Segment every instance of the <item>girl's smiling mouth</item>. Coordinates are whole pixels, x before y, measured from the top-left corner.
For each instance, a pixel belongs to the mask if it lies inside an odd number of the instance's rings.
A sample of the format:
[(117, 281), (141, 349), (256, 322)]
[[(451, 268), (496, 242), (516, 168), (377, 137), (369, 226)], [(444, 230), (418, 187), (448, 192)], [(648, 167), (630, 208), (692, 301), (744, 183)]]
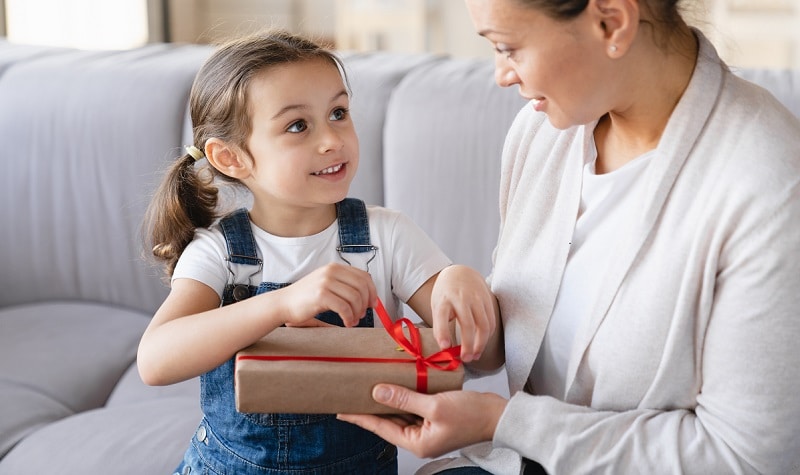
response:
[(338, 172), (344, 167), (344, 163), (340, 163), (340, 164), (335, 165), (316, 172), (313, 172), (312, 175), (319, 176), (334, 174)]

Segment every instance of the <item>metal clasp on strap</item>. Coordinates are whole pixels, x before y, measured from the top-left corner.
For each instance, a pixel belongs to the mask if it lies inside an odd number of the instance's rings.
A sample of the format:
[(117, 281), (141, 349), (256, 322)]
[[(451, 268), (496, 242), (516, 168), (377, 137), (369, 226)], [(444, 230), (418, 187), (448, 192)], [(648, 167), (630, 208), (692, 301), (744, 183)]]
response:
[[(228, 285), (233, 286), (233, 296), (236, 302), (249, 298), (250, 294), (249, 289), (249, 285), (252, 285), (252, 278), (263, 271), (263, 260), (248, 256), (236, 255), (231, 255), (225, 259), (227, 268), (229, 275)], [(233, 258), (255, 261), (258, 264), (243, 264), (246, 265), (257, 265), (257, 269), (247, 277), (247, 285), (237, 284), (236, 281), (236, 275), (231, 266)]]
[(348, 264), (352, 266), (352, 263), (343, 256), (344, 253), (356, 253), (373, 252), (369, 259), (366, 263), (366, 272), (370, 273), (369, 272), (369, 264), (373, 261), (377, 254), (379, 248), (373, 245), (369, 244), (358, 244), (354, 245), (340, 245), (335, 248), (339, 254), (340, 258)]

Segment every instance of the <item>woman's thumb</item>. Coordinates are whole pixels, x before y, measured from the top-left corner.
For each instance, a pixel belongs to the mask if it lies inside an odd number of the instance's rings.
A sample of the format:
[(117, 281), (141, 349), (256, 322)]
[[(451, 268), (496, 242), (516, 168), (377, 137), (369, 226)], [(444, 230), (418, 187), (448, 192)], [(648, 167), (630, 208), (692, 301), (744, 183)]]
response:
[(402, 386), (387, 384), (378, 384), (373, 389), (372, 395), (374, 400), (389, 407), (399, 409), (403, 411), (420, 415), (420, 409), (424, 412), (422, 399), (425, 395), (420, 394)]

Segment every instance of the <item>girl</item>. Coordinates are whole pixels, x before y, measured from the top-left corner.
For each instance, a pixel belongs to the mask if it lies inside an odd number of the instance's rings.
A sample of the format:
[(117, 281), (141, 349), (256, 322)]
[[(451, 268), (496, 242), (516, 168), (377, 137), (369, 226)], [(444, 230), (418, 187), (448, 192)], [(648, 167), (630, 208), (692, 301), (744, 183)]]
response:
[[(495, 325), (494, 301), (478, 272), (451, 263), (426, 235), (404, 215), (345, 198), (359, 161), (357, 138), (348, 112), (349, 96), (340, 59), (308, 40), (281, 32), (240, 39), (219, 47), (197, 74), (190, 99), (194, 143), (168, 173), (150, 206), (147, 219), (153, 254), (165, 263), (172, 289), (142, 337), (137, 358), (143, 382), (153, 385), (169, 384), (201, 375), (201, 404), (204, 415), (177, 473), (259, 474), (274, 473), (396, 473), (396, 448), (369, 432), (336, 419), (334, 415), (246, 414), (234, 410), (233, 355), (279, 326), (371, 326), (375, 324), (370, 309), (379, 296), (397, 316), (403, 299), (434, 329), (441, 347), (449, 347), (448, 319), (457, 318), (462, 329), (462, 358), (468, 362), (479, 356)], [(244, 185), (254, 197), (251, 210), (239, 210), (216, 222), (217, 189), (211, 184), (214, 177)], [(210, 166), (200, 173), (195, 162), (205, 159)], [(433, 287), (441, 271), (441, 283)]]

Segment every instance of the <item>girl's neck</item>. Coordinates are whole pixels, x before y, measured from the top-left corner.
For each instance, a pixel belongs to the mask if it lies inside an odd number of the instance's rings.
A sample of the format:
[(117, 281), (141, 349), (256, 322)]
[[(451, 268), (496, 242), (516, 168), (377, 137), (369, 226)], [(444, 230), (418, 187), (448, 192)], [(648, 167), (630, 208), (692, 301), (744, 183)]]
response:
[(336, 208), (334, 204), (312, 207), (264, 206), (254, 205), (250, 212), (250, 219), (256, 226), (273, 235), (283, 237), (298, 237), (309, 236), (320, 233), (331, 225), (336, 219)]

